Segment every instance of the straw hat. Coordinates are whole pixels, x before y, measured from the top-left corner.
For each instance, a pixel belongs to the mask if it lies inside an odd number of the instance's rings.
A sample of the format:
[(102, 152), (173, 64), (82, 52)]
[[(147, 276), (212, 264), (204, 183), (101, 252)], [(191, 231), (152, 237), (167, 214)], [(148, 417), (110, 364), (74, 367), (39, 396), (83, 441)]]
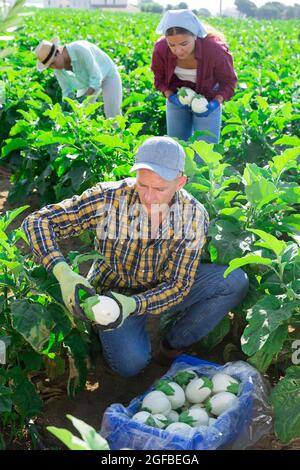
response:
[(42, 71), (49, 67), (54, 58), (56, 52), (58, 47), (59, 42), (58, 38), (55, 38), (49, 41), (47, 40), (42, 40), (38, 46), (35, 51), (35, 53), (38, 59), (37, 64), (37, 70)]

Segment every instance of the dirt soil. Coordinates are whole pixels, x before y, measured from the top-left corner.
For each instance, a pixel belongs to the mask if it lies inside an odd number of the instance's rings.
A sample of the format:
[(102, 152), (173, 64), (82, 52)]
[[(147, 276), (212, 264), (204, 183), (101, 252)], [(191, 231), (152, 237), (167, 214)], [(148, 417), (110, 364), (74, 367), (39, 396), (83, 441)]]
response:
[[(71, 432), (77, 433), (65, 415), (69, 414), (83, 420), (99, 431), (103, 414), (107, 407), (113, 403), (120, 403), (127, 406), (132, 399), (142, 393), (167, 371), (169, 367), (159, 365), (154, 358), (143, 372), (132, 378), (123, 378), (116, 375), (106, 365), (100, 350), (97, 354), (94, 367), (89, 374), (85, 390), (72, 399), (67, 396), (67, 379), (66, 375), (58, 379), (51, 381), (45, 377), (39, 382), (41, 393), (45, 403), (43, 415), (35, 419), (31, 437), (27, 431), (10, 442), (7, 447), (14, 450), (39, 448), (50, 449), (61, 449), (65, 447), (46, 430), (46, 426), (54, 426), (68, 428)], [(300, 449), (300, 438), (289, 445), (283, 445), (274, 434), (268, 434), (252, 447), (259, 450), (268, 449), (280, 450)], [(6, 169), (0, 167), (0, 213), (14, 208), (7, 199), (10, 186), (9, 173)], [(191, 350), (191, 353), (208, 360), (222, 364), (226, 362), (223, 353), (225, 342), (209, 354), (199, 350)], [(159, 318), (152, 318), (149, 322), (149, 332), (152, 344), (153, 356), (157, 352), (159, 341)], [(38, 197), (33, 196), (22, 203), (31, 205), (15, 222), (13, 226), (19, 226), (26, 215), (39, 207)], [(78, 240), (72, 240), (65, 243), (60, 244), (64, 252), (78, 249)], [(32, 442), (32, 433), (36, 436), (37, 442), (34, 446)]]

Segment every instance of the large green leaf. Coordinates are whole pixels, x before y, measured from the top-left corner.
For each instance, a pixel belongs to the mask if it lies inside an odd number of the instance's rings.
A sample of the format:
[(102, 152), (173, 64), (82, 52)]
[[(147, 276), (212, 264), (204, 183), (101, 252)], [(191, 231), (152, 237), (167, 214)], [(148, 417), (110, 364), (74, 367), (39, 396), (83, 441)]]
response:
[(52, 427), (54, 426), (47, 427), (47, 430), (50, 432), (63, 442), (69, 449), (74, 450), (108, 450), (110, 449), (107, 441), (98, 434), (95, 429), (90, 426), (83, 421), (76, 418), (70, 415), (67, 415), (68, 419), (70, 419), (74, 427), (78, 430), (81, 435), (82, 439), (79, 438), (67, 430), (62, 428)]
[(104, 259), (104, 256), (100, 253), (96, 251), (89, 251), (91, 252), (79, 254), (75, 256), (72, 261), (72, 266), (76, 268), (77, 267), (82, 263), (88, 261), (95, 260)]
[(10, 211), (7, 211), (0, 219), (0, 230), (1, 230), (5, 231), (15, 218), (19, 215), (25, 210), (31, 206), (26, 205), (24, 206), (22, 206)]
[(76, 192), (77, 191), (78, 191), (80, 187), (87, 178), (91, 175), (91, 171), (90, 166), (83, 162), (82, 163), (78, 162), (75, 162), (72, 167), (68, 173), (68, 177), (71, 181), (72, 182), (72, 186)]
[[(92, 115), (90, 114), (94, 114), (97, 109), (101, 106), (101, 102), (91, 103), (86, 102), (86, 104), (84, 104), (84, 114), (86, 117)], [(84, 100), (87, 101), (87, 100), (88, 99)]]
[(250, 254), (242, 258), (237, 258), (231, 261), (230, 260), (229, 266), (224, 273), (224, 277), (226, 278), (231, 272), (240, 267), (251, 264), (255, 264), (268, 265), (272, 264), (272, 260), (267, 258), (259, 257), (261, 256), (253, 255)]
[(214, 145), (212, 144), (207, 143), (204, 141), (197, 141), (192, 144), (191, 143), (191, 148), (201, 157), (207, 166), (211, 168), (216, 167), (218, 167), (220, 163), (218, 163), (222, 160), (222, 156), (218, 153), (214, 151)]
[[(277, 197), (276, 195), (278, 191), (274, 183), (261, 176), (261, 177), (255, 180), (251, 181), (252, 182), (245, 186), (245, 191), (247, 198), (251, 204), (260, 208), (261, 208)], [(245, 175), (247, 168), (244, 173)]]
[(224, 136), (234, 131), (242, 132), (242, 125), (239, 123), (235, 123), (237, 124), (229, 124), (223, 127), (223, 128), (221, 132), (222, 136)]
[(1, 264), (3, 265), (11, 271), (15, 273), (20, 272), (22, 269), (22, 264), (16, 261), (8, 261), (2, 258), (0, 254), (0, 266)]
[(288, 135), (284, 136), (274, 142), (274, 145), (283, 145), (298, 146), (296, 147), (300, 146), (300, 140), (298, 137), (294, 136), (286, 136)]
[(36, 352), (32, 350), (31, 351), (25, 352), (22, 355), (22, 362), (24, 363), (26, 371), (37, 371), (41, 369), (43, 363), (42, 358), (43, 357)]
[(271, 165), (273, 172), (275, 169), (276, 176), (280, 176), (283, 170), (295, 165), (297, 161), (297, 158), (300, 154), (300, 147), (298, 148), (294, 148), (285, 150), (281, 155), (276, 156), (272, 158), (272, 162), (270, 162), (270, 167)]
[(186, 185), (186, 188), (190, 193), (198, 195), (197, 194), (197, 192), (201, 192), (206, 193), (210, 191), (210, 188), (211, 186), (209, 182), (203, 178), (197, 178), (197, 180), (196, 182), (192, 182)]
[(52, 317), (45, 307), (39, 304), (34, 304), (24, 300), (17, 300), (11, 303), (11, 308), (12, 322), (14, 327), (35, 350), (41, 353), (49, 340), (50, 332), (54, 325)]
[(298, 301), (285, 301), (273, 295), (267, 295), (259, 300), (253, 307), (248, 310), (247, 315), (248, 326), (245, 329), (241, 341), (243, 351), (249, 356), (251, 356), (261, 349), (265, 344), (273, 332), (281, 325), (288, 321), (294, 310), (298, 305)]
[(300, 189), (299, 185), (296, 184), (298, 183), (292, 183), (288, 184), (285, 184), (283, 188), (282, 187), (283, 191), (280, 194), (280, 199), (289, 204), (299, 204), (300, 202)]
[(23, 0), (17, 0), (12, 4), (8, 3), (8, 6), (3, 0), (2, 4), (4, 8), (1, 11), (1, 21), (0, 32), (5, 32), (11, 27), (14, 31), (21, 20), (21, 15), (20, 13), (22, 12), (25, 1)]
[(269, 107), (268, 103), (266, 99), (260, 96), (257, 96), (256, 98), (260, 109), (261, 108), (264, 112)]
[[(265, 243), (264, 246), (272, 251), (277, 255), (275, 256), (280, 256), (283, 252), (285, 250), (286, 246), (285, 242), (281, 240), (279, 240), (274, 236), (262, 230), (252, 229), (247, 229), (252, 232), (264, 240)], [(261, 243), (260, 246), (262, 246)]]
[(300, 402), (299, 398), (300, 394), (300, 366), (292, 366), (286, 370), (286, 376), (281, 380), (278, 383), (274, 388), (271, 396), (271, 400), (274, 411), (275, 421), (275, 431), (280, 440), (286, 443), (290, 442), (292, 440), (300, 437)]
[(95, 429), (90, 426), (83, 421), (76, 418), (70, 415), (67, 415), (68, 419), (70, 419), (73, 425), (80, 433), (82, 438), (88, 445), (90, 450), (110, 450), (107, 441), (98, 434)]
[(284, 324), (279, 326), (273, 333), (271, 333), (268, 339), (262, 348), (249, 358), (248, 362), (249, 362), (262, 373), (265, 373), (271, 364), (275, 356), (282, 350), (283, 346), (289, 335), (288, 330), (288, 325)]
[(56, 303), (51, 303), (47, 308), (48, 313), (50, 314), (55, 323), (55, 325), (53, 329), (53, 331), (56, 335), (58, 341), (58, 338), (62, 339), (66, 337), (70, 332), (72, 328), (72, 324), (71, 321), (67, 315), (65, 309), (60, 305)]
[(144, 123), (140, 122), (136, 123), (135, 122), (131, 123), (128, 129), (129, 132), (135, 136), (141, 131), (144, 125)]
[(8, 139), (6, 142), (8, 143), (2, 147), (2, 157), (6, 157), (8, 154), (14, 150), (18, 150), (28, 146), (28, 144), (26, 140), (19, 138), (16, 138), (12, 139)]
[(89, 448), (87, 444), (82, 440), (76, 436), (75, 436), (69, 431), (65, 429), (52, 426), (47, 426), (47, 430), (60, 440), (64, 444), (71, 450), (89, 450)]
[(11, 394), (12, 396), (11, 390), (3, 385), (0, 384), (0, 414), (4, 412), (10, 412), (12, 407), (12, 401)]
[(295, 228), (299, 233), (300, 231), (300, 213), (296, 214), (291, 214), (282, 218), (282, 223)]
[(84, 389), (87, 377), (87, 369), (88, 349), (87, 345), (82, 338), (79, 333), (80, 332), (74, 330), (69, 336), (65, 339), (64, 344), (69, 350), (69, 362), (70, 368), (69, 372), (68, 389), (68, 395), (73, 396), (80, 391)]
[(126, 164), (120, 165), (113, 169), (113, 173), (117, 180), (121, 179), (129, 175), (130, 173), (131, 165), (127, 163)]
[(246, 252), (251, 251), (251, 247), (254, 237), (247, 232), (241, 230), (239, 226), (238, 222), (226, 220), (217, 220), (209, 226), (209, 234), (212, 238), (209, 245), (209, 250), (212, 256), (213, 254), (212, 262), (215, 262), (219, 264), (228, 264), (232, 259), (241, 257)]
[(37, 393), (35, 386), (24, 377), (23, 380), (17, 383), (15, 391), (13, 394), (13, 402), (16, 407), (17, 411), (21, 414), (21, 416), (29, 418), (37, 415), (42, 409), (43, 403)]
[(129, 149), (128, 145), (122, 138), (117, 136), (117, 135), (112, 136), (110, 135), (97, 135), (93, 137), (95, 141), (102, 144), (106, 147), (110, 149), (118, 148)]
[(34, 145), (38, 147), (39, 147), (56, 144), (74, 144), (75, 142), (75, 138), (70, 135), (55, 134), (50, 131), (50, 132), (39, 131), (34, 137)]
[(238, 207), (231, 207), (229, 208), (225, 208), (219, 211), (219, 215), (223, 215), (234, 218), (235, 219), (239, 221), (245, 221), (246, 219), (245, 212), (242, 208)]
[(297, 244), (288, 242), (286, 247), (282, 255), (281, 259), (282, 263), (286, 263), (285, 264), (286, 269), (292, 269), (293, 265), (293, 263), (300, 261), (299, 255), (300, 253), (300, 249)]
[(186, 146), (185, 151), (186, 155), (185, 164), (184, 174), (189, 177), (192, 177), (197, 171), (197, 165), (195, 161), (194, 160), (194, 154), (193, 150), (187, 147)]
[(247, 163), (245, 169), (244, 168), (243, 179), (245, 184), (250, 186), (253, 182), (260, 181), (261, 179), (270, 180), (271, 178), (271, 173), (269, 169), (264, 167), (265, 168), (263, 168), (259, 166), (255, 163)]

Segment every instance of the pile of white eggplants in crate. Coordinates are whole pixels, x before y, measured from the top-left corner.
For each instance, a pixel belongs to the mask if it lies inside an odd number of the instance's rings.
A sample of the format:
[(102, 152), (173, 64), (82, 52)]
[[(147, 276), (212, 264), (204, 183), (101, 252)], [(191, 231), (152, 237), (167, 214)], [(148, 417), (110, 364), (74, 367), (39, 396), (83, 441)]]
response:
[(157, 428), (164, 429), (173, 434), (178, 434), (184, 436), (189, 436), (196, 431), (205, 432), (209, 426), (213, 426), (221, 415), (230, 409), (238, 399), (237, 396), (239, 390), (240, 382), (227, 374), (219, 372), (210, 378), (203, 376), (199, 377), (192, 369), (185, 369), (178, 372), (173, 379), (161, 379), (154, 387), (155, 389), (144, 396), (141, 404), (140, 411), (132, 416), (132, 420)]

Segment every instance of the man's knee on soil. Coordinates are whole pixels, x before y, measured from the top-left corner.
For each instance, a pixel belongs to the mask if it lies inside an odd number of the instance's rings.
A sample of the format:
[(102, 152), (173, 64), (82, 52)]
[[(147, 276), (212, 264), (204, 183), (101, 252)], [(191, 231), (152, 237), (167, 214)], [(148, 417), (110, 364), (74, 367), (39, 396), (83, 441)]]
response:
[[(224, 284), (226, 288), (231, 295), (235, 294), (238, 299), (240, 299), (239, 302), (243, 300), (247, 293), (249, 288), (249, 280), (247, 275), (241, 268), (237, 268), (228, 275), (224, 280)], [(228, 268), (226, 267), (224, 271)]]
[(111, 369), (117, 374), (125, 378), (128, 377), (132, 377), (140, 373), (149, 363), (151, 358), (150, 354), (140, 355), (133, 359), (132, 357), (126, 359), (126, 355), (124, 355), (124, 361), (114, 365), (110, 364)]

